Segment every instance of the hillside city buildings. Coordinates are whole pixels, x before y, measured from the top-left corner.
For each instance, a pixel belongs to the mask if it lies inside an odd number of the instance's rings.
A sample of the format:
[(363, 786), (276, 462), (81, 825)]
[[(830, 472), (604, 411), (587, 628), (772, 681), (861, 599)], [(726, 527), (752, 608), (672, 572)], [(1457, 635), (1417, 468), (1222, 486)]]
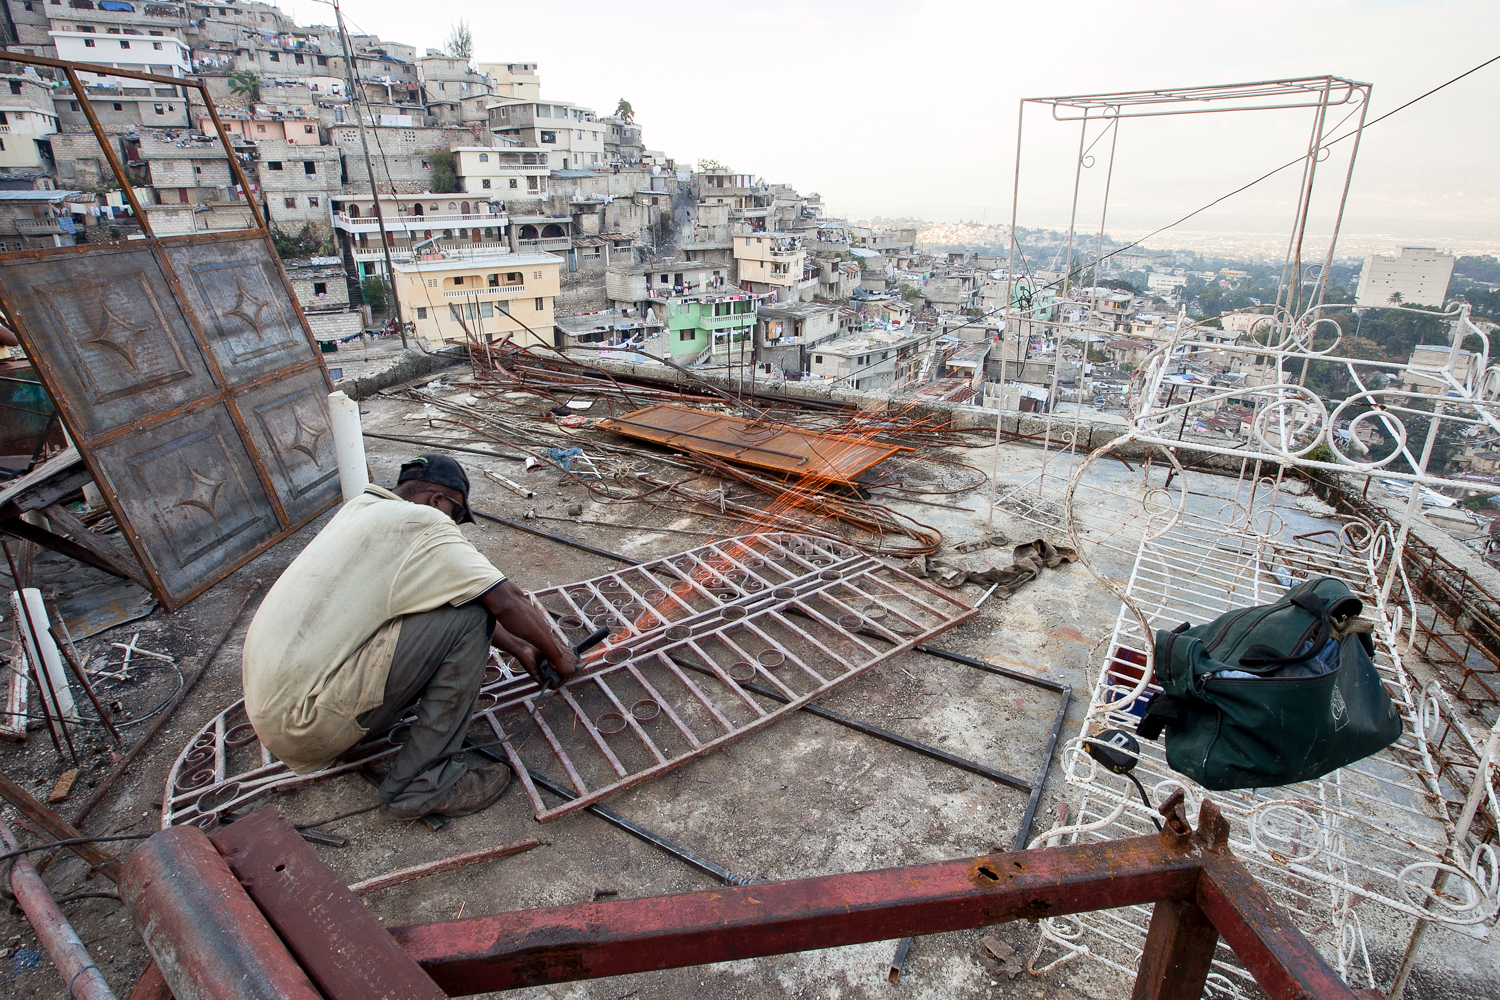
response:
[[(79, 79), (155, 233), (183, 233), (246, 228), (254, 202), (269, 221), (312, 330), (332, 350), (379, 322), (365, 295), (383, 285), (409, 331), (429, 346), (503, 340), (668, 359), (678, 365), (736, 366), (765, 379), (809, 380), (837, 387), (1047, 411), (1080, 407), (1106, 412), (1122, 400), (1128, 374), (1174, 336), (1188, 287), (1232, 289), (1247, 277), (1242, 271), (1188, 271), (1190, 260), (1137, 247), (1116, 252), (1088, 282), (1029, 263), (1012, 277), (1008, 258), (980, 253), (923, 253), (914, 228), (858, 224), (826, 216), (821, 198), (711, 160), (688, 165), (647, 146), (642, 124), (554, 94), (537, 63), (474, 61), (364, 34), (343, 39), (329, 26), (298, 24), (282, 10), (264, 3), (4, 0), (6, 49), (95, 65)], [(126, 238), (141, 228), (64, 75), (12, 62), (0, 85), (0, 244), (11, 250)], [(1199, 332), (1214, 348), (1175, 365), (1184, 391), (1254, 388), (1276, 377), (1254, 345), (1263, 316), (1234, 314)], [(1454, 258), (1430, 249), (1408, 248), (1365, 261), (1357, 298), (1360, 306), (1442, 304)], [(240, 187), (197, 90), (114, 77), (111, 68), (205, 80), (249, 189)], [(1233, 399), (1196, 429), (1231, 436), (1249, 435), (1252, 408)], [(1134, 287), (1109, 279), (1139, 271)], [(1060, 323), (1075, 331), (1059, 344)]]

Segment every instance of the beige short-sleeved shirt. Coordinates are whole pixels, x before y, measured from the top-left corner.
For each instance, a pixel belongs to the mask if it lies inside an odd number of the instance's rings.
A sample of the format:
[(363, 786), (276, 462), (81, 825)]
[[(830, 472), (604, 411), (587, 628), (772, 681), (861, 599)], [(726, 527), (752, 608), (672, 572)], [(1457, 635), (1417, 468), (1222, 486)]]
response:
[(320, 769), (366, 734), (356, 717), (381, 704), (403, 616), (471, 602), (505, 579), (445, 514), (435, 508), (411, 503), (380, 487), (370, 485), (362, 496), (348, 502), (274, 583), (248, 629), (241, 658), (246, 712), (264, 746), (299, 774)]

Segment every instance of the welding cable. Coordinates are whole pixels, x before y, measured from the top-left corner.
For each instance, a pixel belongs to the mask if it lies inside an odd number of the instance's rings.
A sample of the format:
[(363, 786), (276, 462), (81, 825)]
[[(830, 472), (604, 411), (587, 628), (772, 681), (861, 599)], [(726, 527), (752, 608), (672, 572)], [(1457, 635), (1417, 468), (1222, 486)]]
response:
[(116, 902), (123, 902), (117, 894), (106, 892), (80, 892), (57, 898), (53, 901), (59, 904), (87, 899), (91, 899), (95, 898), (112, 900)]
[(0, 853), (0, 861), (6, 861), (32, 853), (52, 850), (59, 847), (84, 844), (148, 839), (161, 831), (152, 831), (148, 833), (97, 836), (59, 839), (31, 847)]
[(1136, 787), (1144, 804), (1148, 811), (1148, 815), (1158, 831), (1161, 831), (1162, 827), (1160, 822), (1156, 817), (1155, 810), (1142, 784), (1133, 772), (1126, 772), (1126, 775)]
[[(167, 663), (177, 674), (177, 687), (144, 715), (127, 720), (112, 722), (116, 729), (125, 729), (148, 721), (162, 712), (184, 687), (185, 680), (181, 671), (175, 663)], [(47, 712), (44, 705), (42, 715), (21, 711), (0, 713), (11, 716), (54, 721), (61, 721), (69, 725), (79, 724), (103, 728), (107, 728), (105, 722), (99, 717), (80, 714), (72, 718), (61, 718)], [(146, 663), (144, 661), (137, 661), (133, 666)]]
[(299, 831), (312, 830), (341, 820), (360, 815), (376, 810), (380, 807), (377, 805), (349, 811), (330, 818), (310, 823), (300, 824), (294, 824), (294, 828)]

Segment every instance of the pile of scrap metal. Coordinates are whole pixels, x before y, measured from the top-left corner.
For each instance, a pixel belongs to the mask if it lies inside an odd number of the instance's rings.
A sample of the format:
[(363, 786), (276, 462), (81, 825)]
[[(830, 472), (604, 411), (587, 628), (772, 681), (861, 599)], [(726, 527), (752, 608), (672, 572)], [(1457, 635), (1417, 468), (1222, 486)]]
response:
[[(668, 504), (729, 526), (724, 535), (746, 530), (815, 530), (840, 537), (868, 551), (910, 557), (937, 552), (943, 533), (882, 502), (897, 499), (936, 506), (985, 486), (985, 471), (950, 456), (948, 450), (988, 446), (989, 433), (955, 429), (946, 420), (907, 408), (864, 410), (829, 402), (722, 390), (679, 368), (681, 383), (618, 376), (564, 355), (552, 358), (506, 344), (473, 347), (474, 372), (461, 395), (442, 396), (426, 387), (403, 390), (425, 404), (426, 425), (446, 432), (443, 439), (396, 438), (436, 446), (482, 444), (476, 453), (554, 466), (604, 504)], [(933, 489), (906, 485), (912, 477), (943, 481)], [(706, 477), (717, 481), (717, 487), (696, 485)], [(627, 444), (622, 437), (656, 447)]]

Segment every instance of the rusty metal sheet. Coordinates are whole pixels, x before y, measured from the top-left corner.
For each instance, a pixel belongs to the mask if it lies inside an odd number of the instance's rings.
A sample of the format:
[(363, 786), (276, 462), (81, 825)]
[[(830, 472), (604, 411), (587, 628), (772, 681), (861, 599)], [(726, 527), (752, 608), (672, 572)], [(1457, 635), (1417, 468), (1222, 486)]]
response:
[(774, 472), (844, 483), (904, 448), (858, 438), (799, 429), (695, 409), (675, 404), (658, 404), (598, 422), (599, 428), (678, 450), (705, 454), (716, 458)]
[(0, 296), (39, 374), (162, 604), (174, 609), (336, 502), (340, 496), (325, 399), (331, 383), (268, 239), (260, 230), (0, 254)]
[[(474, 719), (488, 728), (517, 771), (540, 820), (555, 819), (675, 768), (788, 715), (864, 671), (974, 615), (974, 610), (947, 591), (916, 579), (838, 540), (791, 533), (764, 533), (731, 538), (618, 572), (532, 594), (569, 644), (605, 625), (613, 630), (606, 644), (586, 659), (584, 669), (558, 692), (544, 697), (520, 667), (494, 653)], [(182, 750), (167, 777), (161, 825), (193, 823), (212, 829), (221, 817), (273, 792), (295, 788), (367, 766), (397, 751), (404, 724), (370, 736), (323, 771), (297, 776), (260, 745), (238, 702), (207, 723)], [(527, 772), (533, 770), (570, 785), (577, 798), (548, 808)], [(774, 690), (781, 699), (760, 696), (753, 686)]]

